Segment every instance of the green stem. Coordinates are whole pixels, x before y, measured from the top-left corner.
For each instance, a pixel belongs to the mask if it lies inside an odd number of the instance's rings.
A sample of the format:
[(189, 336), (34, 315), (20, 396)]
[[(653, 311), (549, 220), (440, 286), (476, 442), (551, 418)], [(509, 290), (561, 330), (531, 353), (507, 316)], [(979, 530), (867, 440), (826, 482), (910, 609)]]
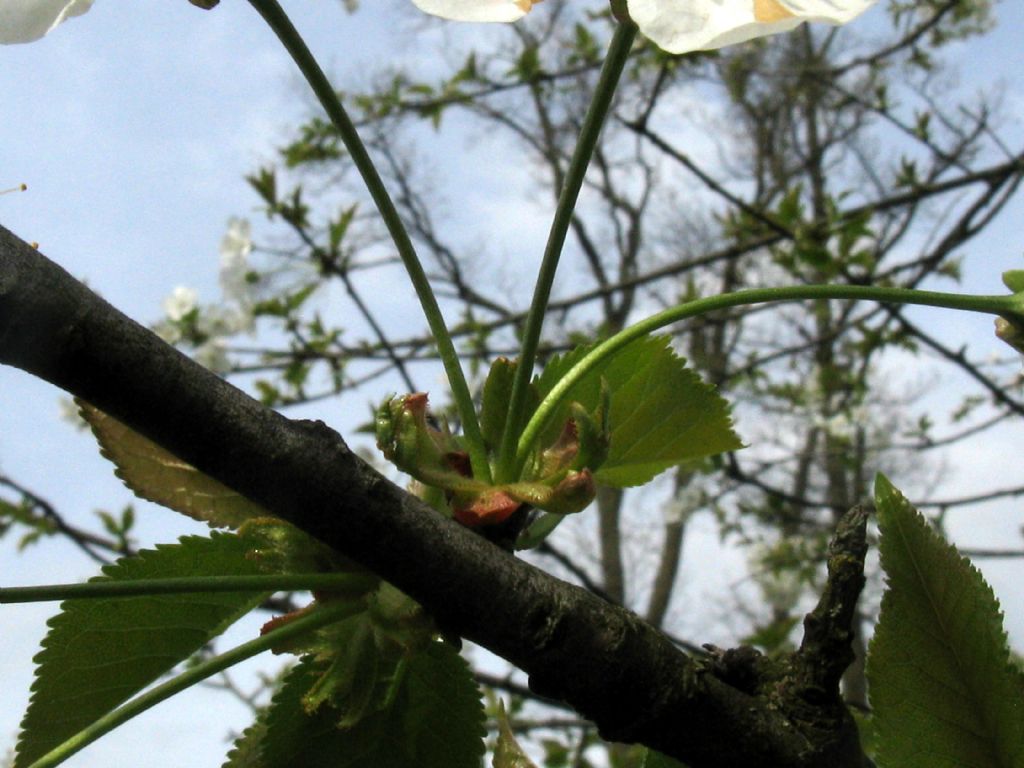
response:
[(474, 476), (490, 483), (491, 475), (483, 439), (470, 391), (449, 331), (414, 247), (391, 198), (364, 145), (331, 84), (277, 0), (248, 0), (270, 26), (286, 48), (337, 130), (355, 166), (363, 179), (389, 233), (412, 283), (437, 346), (462, 423)]
[(128, 597), (169, 594), (228, 592), (322, 591), (327, 592), (362, 592), (372, 588), (379, 581), (378, 577), (365, 573), (316, 573), (312, 574), (279, 574), (236, 576), (177, 577), (122, 581), (107, 580), (82, 583), (0, 588), (0, 604), (38, 602), (74, 599)]
[(636, 35), (636, 26), (631, 23), (619, 23), (616, 28), (589, 107), (560, 193), (538, 276), (532, 301), (524, 326), (522, 347), (514, 379), (496, 471), (498, 482), (513, 482), (518, 476), (520, 463), (516, 461), (516, 446), (544, 319), (556, 270), (580, 191), (603, 124)]
[(47, 768), (58, 765), (105, 734), (166, 699), (207, 678), (290, 639), (344, 619), (362, 609), (357, 603), (325, 605), (307, 615), (297, 618), (227, 652), (197, 664), (178, 676), (140, 695), (102, 717), (33, 763), (29, 768)]
[(572, 368), (547, 395), (538, 407), (520, 436), (516, 456), (517, 465), (524, 463), (533, 445), (572, 387), (593, 368), (635, 340), (673, 323), (706, 313), (735, 307), (786, 301), (823, 299), (871, 300), (883, 303), (921, 305), (1000, 315), (1019, 313), (1021, 301), (1014, 295), (981, 296), (922, 291), (912, 289), (846, 285), (807, 285), (773, 288), (752, 289), (694, 300), (663, 311), (627, 328), (598, 345)]

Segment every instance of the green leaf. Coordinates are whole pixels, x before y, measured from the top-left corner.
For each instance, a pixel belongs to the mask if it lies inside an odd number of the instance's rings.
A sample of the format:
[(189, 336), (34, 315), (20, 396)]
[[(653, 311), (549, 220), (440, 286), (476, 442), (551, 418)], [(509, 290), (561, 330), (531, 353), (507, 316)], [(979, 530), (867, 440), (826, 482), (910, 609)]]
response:
[(256, 173), (245, 178), (248, 182), (261, 198), (267, 203), (270, 208), (276, 207), (278, 200), (275, 171), (273, 169), (267, 168), (262, 168)]
[(257, 517), (270, 517), (270, 513), (258, 505), (205, 474), (117, 420), (83, 401), (77, 400), (83, 419), (88, 422), (101, 448), (101, 454), (115, 464), (117, 476), (138, 496), (217, 527), (237, 527), (247, 520)]
[(1024, 270), (1009, 270), (1002, 273), (1002, 279), (1005, 286), (1012, 292), (1017, 293), (1024, 291)]
[(339, 554), (318, 540), (287, 522), (276, 518), (253, 518), (239, 527), (238, 534), (250, 547), (249, 558), (258, 563), (264, 572), (279, 574), (294, 574), (340, 572), (363, 573), (370, 577), (370, 572)]
[[(15, 766), (26, 766), (105, 714), (193, 654), (267, 597), (262, 593), (208, 593), (65, 601), (59, 614), (49, 621), (49, 630), (39, 654), (31, 701), (22, 722)], [(185, 537), (177, 545), (163, 545), (104, 567), (101, 580), (131, 580), (166, 577), (217, 575), (253, 575), (260, 572), (258, 566), (247, 558), (248, 545), (236, 536), (216, 533), (211, 538)]]
[(340, 712), (329, 705), (320, 706), (313, 714), (307, 714), (303, 699), (324, 673), (323, 666), (308, 658), (297, 664), (273, 699), (266, 716), (259, 762), (230, 762), (231, 768), (368, 768), (478, 768), (484, 751), (484, 714), (479, 692), (464, 660), (447, 644), (433, 642), (407, 659), (388, 706), (347, 728), (339, 728)]
[(685, 764), (681, 762), (654, 750), (648, 749), (644, 759), (643, 768), (686, 768)]
[(341, 211), (336, 219), (329, 224), (329, 238), (330, 248), (332, 252), (337, 252), (357, 211), (358, 206), (354, 204)]
[(486, 443), (490, 449), (496, 451), (501, 444), (517, 363), (500, 356), (492, 364), (484, 385), (481, 404), (480, 418), (481, 430)]
[(1024, 763), (1024, 675), (1010, 663), (1009, 650), (997, 599), (976, 568), (940, 537), (884, 476), (876, 477), (875, 493), (881, 531), (880, 550), (888, 586), (868, 658), (868, 675), (877, 734), (878, 764), (895, 768), (952, 768), (956, 766), (984, 766), (988, 768), (1020, 768)]
[[(728, 403), (706, 384), (671, 349), (668, 336), (641, 338), (593, 369), (570, 390), (561, 409), (545, 428), (540, 444), (547, 445), (554, 441), (569, 415), (571, 402), (578, 402), (590, 413), (600, 404), (602, 378), (611, 390), (609, 421), (611, 434), (608, 456), (595, 475), (598, 482), (618, 487), (642, 485), (661, 472), (686, 461), (740, 448), (742, 444), (733, 430)], [(577, 349), (550, 362), (536, 383), (541, 400), (573, 366), (589, 351), (588, 347)]]
[(335, 634), (334, 639), (343, 641), (329, 651), (331, 663), (303, 698), (303, 704), (308, 713), (315, 711), (328, 701), (336, 714), (335, 725), (341, 728), (351, 728), (385, 707), (392, 693), (392, 686), (399, 673), (401, 659), (389, 657), (377, 643), (372, 623), (366, 620), (365, 615), (345, 622), (345, 634)]
[(503, 705), (499, 700), (497, 720), (498, 724), (498, 738), (492, 763), (493, 768), (537, 768), (525, 753), (515, 738)]
[(256, 721), (242, 732), (235, 741), (221, 768), (258, 768), (261, 764), (261, 755), (260, 751), (266, 732), (266, 708), (258, 712)]
[(302, 705), (303, 696), (320, 674), (316, 664), (307, 659), (299, 663), (288, 674), (265, 712), (261, 713), (256, 725), (248, 729), (236, 743), (227, 765), (233, 768), (268, 768), (275, 766), (301, 765), (305, 768), (333, 768), (346, 765), (347, 751), (351, 749), (350, 733), (337, 728), (337, 720), (326, 707), (309, 716)]

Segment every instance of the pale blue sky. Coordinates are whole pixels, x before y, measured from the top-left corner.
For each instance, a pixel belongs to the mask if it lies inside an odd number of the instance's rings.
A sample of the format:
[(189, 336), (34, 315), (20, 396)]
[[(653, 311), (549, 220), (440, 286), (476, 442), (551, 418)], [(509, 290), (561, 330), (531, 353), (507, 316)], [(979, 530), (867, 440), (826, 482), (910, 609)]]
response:
[[(159, 317), (161, 299), (177, 284), (197, 286), (205, 300), (217, 299), (217, 247), (229, 216), (252, 213), (255, 200), (242, 179), (310, 108), (309, 98), (295, 95), (298, 79), (289, 60), (247, 2), (228, 0), (206, 13), (181, 0), (130, 3), (98, 0), (94, 9), (36, 44), (0, 48), (0, 189), (25, 182), (30, 192), (0, 197), (0, 223), (25, 239), (38, 241), (44, 252), (132, 317), (146, 323)], [(6, 473), (44, 492), (62, 510), (81, 519), (97, 506), (123, 504), (128, 498), (87, 435), (76, 434), (58, 418), (58, 391), (17, 371), (0, 366), (0, 465)], [(224, 697), (198, 692), (181, 705), (154, 712), (73, 759), (74, 766), (217, 766), (226, 749), (225, 730), (245, 726), (245, 713), (224, 707)], [(365, 0), (366, 11), (347, 17), (337, 0), (291, 0), (284, 4), (322, 62), (342, 80), (360, 77), (363, 69), (417, 54), (409, 45), (418, 25), (405, 0)], [(1000, 12), (1004, 26), (983, 45), (965, 46), (958, 57), (966, 80), (1006, 82), (1006, 132), (1023, 144), (1024, 93), (1015, 80), (1024, 69), (1024, 3), (1004, 0)], [(0, 750), (11, 743), (27, 699), (31, 664), (52, 605), (4, 607), (0, 679), (6, 692), (0, 704)], [(85, 579), (94, 568), (68, 547), (46, 544), (19, 558), (10, 539), (0, 542), (0, 571), (4, 585)], [(969, 457), (961, 488), (969, 489), (975, 481), (1011, 485), (1019, 480), (1018, 440), (1008, 433)], [(972, 290), (999, 292), (998, 273), (1019, 265), (1024, 249), (1019, 228), (1005, 224), (983, 243), (990, 269), (969, 274)], [(983, 536), (971, 543), (1004, 543), (1023, 519), (1002, 509), (973, 512), (963, 529)], [(173, 513), (148, 509), (139, 524), (145, 540), (170, 540), (187, 528)], [(990, 322), (957, 319), (948, 323), (949, 340), (990, 337)], [(998, 590), (1008, 595), (1014, 575), (1001, 566), (990, 568)], [(452, 27), (448, 35), (480, 35), (479, 27)], [(1024, 619), (1011, 603), (1011, 620), (1021, 638)], [(515, 224), (542, 231), (543, 219)], [(1014, 224), (1022, 221), (1024, 206), (1015, 206)]]

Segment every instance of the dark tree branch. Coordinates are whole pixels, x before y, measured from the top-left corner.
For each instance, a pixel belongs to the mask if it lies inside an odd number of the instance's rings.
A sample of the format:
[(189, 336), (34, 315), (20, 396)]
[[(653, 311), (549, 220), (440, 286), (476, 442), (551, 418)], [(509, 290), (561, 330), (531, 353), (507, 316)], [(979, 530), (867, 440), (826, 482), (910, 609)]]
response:
[(839, 682), (845, 670), (853, 660), (853, 625), (859, 596), (865, 583), (864, 564), (867, 550), (866, 533), (867, 512), (862, 507), (854, 507), (839, 520), (838, 527), (829, 547), (828, 578), (824, 592), (817, 606), (804, 620), (805, 633), (797, 666), (800, 671), (796, 684), (804, 689), (804, 699), (814, 701), (820, 697), (829, 698), (837, 695)]
[(673, 646), (661, 633), (629, 612), (540, 571), (449, 520), (381, 476), (350, 451), (339, 435), (321, 422), (292, 421), (268, 409), (191, 360), (105, 302), (27, 244), (0, 227), (0, 362), (18, 367), (88, 401), (205, 472), (374, 571), (422, 603), (446, 629), (482, 645), (527, 672), (534, 692), (565, 702), (594, 723), (608, 741), (640, 742), (700, 768), (752, 765), (793, 768), (862, 766), (862, 759), (852, 718), (797, 720), (783, 714), (787, 710), (725, 682)]
[(568, 556), (545, 539), (536, 549), (537, 554), (549, 557), (553, 559), (577, 578), (582, 586), (600, 598), (611, 603), (615, 603), (611, 596), (598, 584), (594, 581), (588, 573)]

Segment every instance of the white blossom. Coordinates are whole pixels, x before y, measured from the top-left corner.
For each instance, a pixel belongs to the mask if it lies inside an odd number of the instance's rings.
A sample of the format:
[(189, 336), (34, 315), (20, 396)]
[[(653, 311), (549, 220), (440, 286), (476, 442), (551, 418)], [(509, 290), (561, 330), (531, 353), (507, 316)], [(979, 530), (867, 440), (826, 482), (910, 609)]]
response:
[(412, 0), (417, 7), (430, 14), (453, 20), (477, 22), (507, 22), (516, 21), (527, 13), (535, 3), (531, 0)]
[(66, 19), (83, 14), (92, 6), (93, 0), (0, 0), (0, 44), (27, 43), (41, 38)]
[(182, 339), (182, 334), (179, 326), (175, 323), (164, 320), (156, 323), (151, 326), (151, 330), (162, 340), (166, 343), (171, 345), (176, 344)]
[(195, 361), (212, 371), (219, 374), (227, 373), (231, 367), (227, 354), (227, 343), (225, 339), (220, 337), (215, 337), (202, 344), (195, 349), (193, 357)]
[(176, 286), (168, 297), (162, 302), (162, 306), (168, 319), (173, 322), (179, 322), (197, 307), (198, 295), (194, 289), (184, 286)]
[(843, 24), (853, 19), (873, 4), (876, 0), (628, 0), (629, 13), (642, 32), (664, 50), (675, 53), (719, 48), (791, 30), (806, 21)]
[(225, 298), (246, 306), (252, 302), (252, 284), (249, 279), (250, 272), (249, 257), (252, 251), (251, 226), (248, 220), (233, 217), (229, 221), (228, 228), (220, 244), (220, 266), (219, 281)]
[(229, 336), (245, 331), (252, 330), (254, 322), (252, 313), (242, 306), (211, 305), (200, 312), (196, 320), (196, 331), (206, 337)]
[[(713, 49), (791, 30), (805, 21), (813, 21), (840, 24), (847, 23), (874, 4), (877, 0), (627, 0), (628, 13), (642, 32), (664, 50), (674, 53)], [(519, 19), (536, 4), (536, 0), (413, 0), (415, 5), (428, 13), (450, 19), (464, 21), (510, 22)]]

